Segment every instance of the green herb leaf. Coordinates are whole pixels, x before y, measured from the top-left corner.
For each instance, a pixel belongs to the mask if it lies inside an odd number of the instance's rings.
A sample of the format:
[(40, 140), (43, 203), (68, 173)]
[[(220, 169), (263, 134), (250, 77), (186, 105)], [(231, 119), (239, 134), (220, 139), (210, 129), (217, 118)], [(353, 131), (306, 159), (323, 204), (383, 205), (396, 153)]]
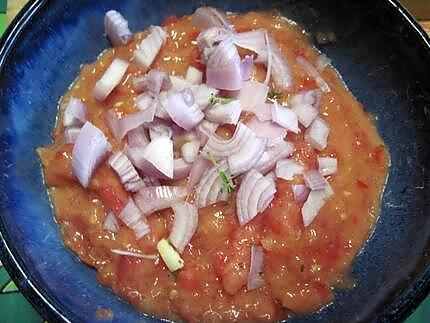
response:
[(230, 178), (226, 175), (224, 171), (220, 171), (219, 174), (219, 176), (224, 187), (227, 191), (228, 193), (232, 193), (235, 187), (236, 187), (234, 183), (232, 182), (231, 178)]
[(228, 104), (235, 100), (234, 98), (223, 98), (212, 95), (211, 94), (210, 103), (212, 105), (221, 104), (223, 105)]
[(276, 90), (271, 89), (268, 94), (268, 99), (272, 101), (278, 101), (282, 100), (282, 94), (278, 92), (274, 91)]

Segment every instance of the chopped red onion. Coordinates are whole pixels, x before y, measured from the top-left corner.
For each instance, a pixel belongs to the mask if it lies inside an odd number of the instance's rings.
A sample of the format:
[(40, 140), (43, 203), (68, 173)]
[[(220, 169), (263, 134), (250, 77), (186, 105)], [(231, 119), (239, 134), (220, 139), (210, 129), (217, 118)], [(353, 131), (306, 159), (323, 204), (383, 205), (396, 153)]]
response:
[(129, 29), (128, 25), (128, 21), (117, 11), (113, 10), (110, 10), (105, 14), (104, 23), (105, 32), (112, 45), (116, 46), (121, 45), (125, 45), (129, 43), (133, 40), (133, 33)]
[(117, 221), (116, 217), (112, 211), (110, 211), (107, 215), (103, 224), (103, 229), (108, 231), (116, 233), (119, 229), (119, 225)]
[(312, 190), (320, 190), (325, 188), (328, 184), (325, 178), (316, 170), (307, 170), (303, 172), (304, 181), (307, 187), (308, 187)]
[[(147, 162), (158, 171), (168, 178), (173, 178), (174, 165), (173, 152), (173, 144), (172, 140), (165, 136), (160, 136), (162, 137), (154, 138), (144, 149), (142, 155), (145, 161)], [(154, 173), (146, 171), (147, 175), (157, 177)], [(141, 170), (145, 173), (145, 169)]]
[(245, 176), (240, 184), (239, 189), (237, 193), (236, 206), (237, 216), (239, 220), (240, 225), (242, 226), (246, 224), (250, 221), (257, 215), (257, 211), (251, 213), (249, 209), (249, 203), (250, 199), (257, 200), (257, 204), (262, 192), (257, 196), (253, 196), (255, 187), (260, 179), (265, 178), (261, 174), (254, 169), (251, 169)]
[(254, 81), (247, 81), (242, 83), (242, 87), (239, 94), (239, 99), (241, 103), (242, 110), (247, 111), (254, 112), (254, 108), (265, 103), (268, 94), (269, 88), (268, 86), (262, 83)]
[(81, 127), (87, 120), (87, 109), (83, 102), (79, 98), (71, 97), (66, 108), (64, 112), (63, 119), (63, 127)]
[(185, 80), (191, 84), (196, 85), (198, 85), (202, 83), (203, 75), (203, 73), (198, 69), (192, 66), (189, 66), (187, 70)]
[(330, 128), (327, 122), (318, 116), (312, 123), (310, 127), (306, 130), (305, 135), (305, 141), (311, 144), (312, 147), (320, 151), (326, 148), (327, 144), (328, 135), (329, 135)]
[(144, 186), (144, 183), (128, 158), (124, 153), (120, 152), (116, 152), (110, 157), (108, 161), (109, 165), (113, 168), (120, 178), (121, 182), (124, 186), (127, 191), (135, 192)]
[(320, 109), (320, 105), (323, 94), (321, 90), (319, 89), (315, 89), (311, 90), (307, 90), (301, 91), (298, 93), (292, 96), (290, 103), (292, 107), (299, 105), (305, 104), (306, 105), (311, 105), (315, 110), (319, 111)]
[(169, 240), (178, 252), (182, 253), (185, 247), (190, 241), (194, 234), (197, 229), (198, 219), (198, 212), (196, 207), (192, 204), (186, 202), (183, 202), (172, 205), (172, 208), (174, 213), (174, 217), (172, 229), (169, 236)]
[(220, 162), (217, 166), (214, 166), (210, 169), (205, 172), (196, 189), (196, 203), (198, 208), (205, 207), (216, 202), (218, 197), (221, 190), (223, 190), (222, 183), (219, 175), (221, 171), (226, 172), (228, 167), (225, 160)]
[(181, 179), (185, 178), (189, 175), (192, 165), (192, 164), (185, 162), (183, 158), (177, 158), (175, 159), (174, 160), (174, 174), (173, 178), (177, 180), (177, 179)]
[(151, 260), (155, 260), (158, 259), (158, 255), (146, 254), (137, 253), (119, 249), (111, 249), (111, 251), (112, 253), (124, 256), (134, 257), (139, 258)]
[(205, 84), (202, 84), (198, 85), (190, 86), (193, 93), (195, 100), (195, 101), (200, 108), (201, 110), (205, 110), (208, 106), (212, 97), (217, 95), (219, 91), (217, 89), (210, 87)]
[(205, 145), (208, 140), (208, 138), (214, 135), (218, 127), (218, 124), (210, 122), (206, 120), (202, 120), (202, 121), (197, 127), (196, 131), (200, 141), (201, 146)]
[(254, 30), (245, 32), (237, 33), (233, 35), (233, 39), (236, 46), (250, 50), (254, 52), (258, 55), (257, 62), (267, 62), (267, 45), (265, 39), (266, 29), (258, 29)]
[(264, 103), (253, 108), (252, 109), (253, 114), (257, 117), (258, 121), (264, 122), (265, 121), (271, 121), (272, 119), (272, 104), (268, 103)]
[(146, 110), (140, 111), (126, 115), (123, 118), (119, 119), (114, 109), (108, 110), (105, 114), (105, 119), (113, 136), (118, 140), (120, 140), (130, 131), (140, 126), (145, 123), (153, 121), (155, 112), (155, 106), (151, 107)]
[(287, 180), (293, 180), (294, 176), (297, 175), (303, 174), (304, 170), (305, 170), (304, 166), (297, 162), (291, 159), (282, 159), (284, 160), (280, 160), (276, 163), (276, 167), (275, 171), (276, 177), (281, 178)]
[(142, 212), (146, 215), (153, 213), (153, 212), (168, 208), (175, 204), (180, 202), (184, 200), (187, 194), (186, 188), (181, 186), (154, 186), (152, 187), (144, 187), (140, 190), (137, 193), (134, 197), (137, 205)]
[(247, 287), (248, 291), (256, 289), (264, 285), (264, 281), (261, 275), (263, 271), (264, 261), (264, 252), (262, 247), (253, 245), (251, 248), (251, 253), (250, 268), (247, 283)]
[(312, 190), (307, 198), (307, 199), (302, 208), (302, 214), (303, 222), (305, 227), (309, 226), (313, 221), (327, 201), (334, 193), (330, 185), (328, 183), (324, 189), (318, 190)]
[(239, 100), (235, 100), (226, 104), (220, 103), (216, 104), (210, 108), (206, 111), (206, 119), (213, 122), (221, 124), (237, 124), (241, 113), (241, 105)]
[(292, 185), (292, 189), (294, 198), (296, 202), (301, 203), (305, 202), (308, 197), (310, 190), (306, 185), (300, 184), (294, 184), (296, 185)]
[(173, 121), (179, 126), (188, 131), (192, 129), (203, 119), (204, 115), (198, 106), (195, 102), (194, 97), (190, 89), (186, 89), (180, 92), (168, 92), (168, 102), (165, 108), (167, 112)]
[(265, 174), (271, 170), (272, 170), (276, 163), (280, 160), (288, 157), (292, 154), (294, 150), (294, 146), (290, 142), (286, 142), (283, 138), (277, 138), (269, 141), (268, 143), (266, 153), (265, 151), (260, 159), (254, 167), (258, 171), (263, 174)]
[(151, 69), (145, 76), (134, 79), (134, 88), (136, 89), (143, 90), (149, 93), (153, 96), (158, 96), (161, 90), (166, 91), (171, 90), (172, 84), (170, 77), (163, 71), (155, 69)]
[(203, 149), (204, 156), (207, 156), (208, 152), (212, 157), (217, 159), (221, 158), (225, 158), (237, 152), (245, 145), (249, 138), (255, 137), (255, 134), (246, 126), (240, 122), (236, 126), (235, 132), (231, 138), (227, 140), (222, 139), (215, 134), (210, 135), (209, 139)]
[(223, 28), (216, 27), (212, 27), (202, 31), (198, 36), (196, 40), (199, 48), (201, 52), (201, 61), (206, 64), (210, 56), (215, 49), (219, 44), (222, 41), (228, 37), (232, 34), (230, 32)]
[(289, 108), (278, 105), (276, 102), (272, 105), (272, 120), (279, 125), (296, 134), (300, 132), (300, 130), (298, 124), (298, 120), (297, 116), (294, 111), (293, 111)]
[(307, 74), (315, 80), (317, 84), (324, 93), (326, 93), (330, 92), (330, 88), (329, 86), (321, 76), (320, 74), (314, 66), (302, 56), (298, 56), (296, 59), (298, 64), (303, 67)]
[(234, 175), (240, 174), (245, 172), (252, 168), (260, 159), (265, 150), (267, 143), (267, 138), (253, 137), (249, 138), (239, 151), (228, 156), (227, 162), (228, 162), (230, 172)]
[(272, 64), (274, 67), (271, 71), (274, 83), (279, 90), (285, 90), (289, 88), (293, 85), (293, 79), (290, 67), (287, 61), (273, 38), (270, 36), (268, 37), (269, 41), (270, 47), (272, 54), (271, 56), (272, 60)]
[(320, 173), (324, 176), (335, 174), (337, 171), (338, 166), (338, 162), (337, 158), (327, 157), (319, 157), (319, 155), (317, 159), (318, 163), (318, 168)]
[(129, 198), (127, 203), (121, 211), (118, 217), (123, 221), (125, 225), (134, 231), (135, 235), (138, 240), (150, 232), (150, 229), (144, 217), (132, 198)]
[(93, 93), (94, 98), (99, 101), (103, 101), (121, 81), (126, 72), (128, 68), (129, 64), (128, 62), (118, 58), (115, 58), (106, 70), (102, 77), (97, 81), (94, 88)]
[(149, 34), (145, 39), (143, 39), (138, 48), (134, 52), (134, 58), (138, 64), (144, 68), (148, 68), (150, 67), (161, 48), (165, 44), (167, 37), (166, 31), (162, 27), (158, 26), (152, 26), (148, 28)]
[(271, 43), (269, 40), (269, 36), (267, 31), (266, 29), (265, 36), (265, 41), (267, 49), (267, 66), (266, 75), (265, 79), (264, 84), (268, 85), (270, 80), (270, 76), (272, 72), (272, 62), (273, 60), (271, 47)]
[(194, 141), (187, 142), (181, 146), (181, 154), (185, 162), (189, 163), (193, 163), (197, 157), (199, 150), (200, 146), (200, 142), (196, 140), (192, 140)]
[(64, 142), (68, 144), (71, 143), (75, 143), (78, 136), (81, 130), (81, 128), (73, 127), (69, 127), (65, 129), (64, 134)]
[(170, 138), (172, 138), (173, 133), (172, 128), (168, 126), (168, 125), (162, 122), (155, 122), (149, 125), (149, 135), (151, 140), (153, 140), (156, 138), (163, 136)]
[(193, 87), (191, 86), (193, 85), (182, 77), (171, 75), (170, 74), (170, 79), (172, 83), (172, 91), (177, 92), (179, 92), (185, 89)]
[(273, 172), (268, 174), (265, 177), (270, 183), (262, 193), (258, 202), (257, 209), (258, 212), (263, 212), (270, 204), (273, 199), (276, 192), (276, 185), (275, 180), (276, 176)]
[(72, 153), (72, 165), (73, 173), (84, 188), (88, 187), (90, 179), (94, 171), (103, 160), (107, 153), (111, 148), (111, 147), (102, 131), (93, 125), (91, 122), (87, 121), (82, 128), (76, 140)]
[[(141, 111), (143, 111), (149, 109), (154, 109), (153, 105), (157, 105), (157, 101), (150, 95), (146, 93), (143, 93), (141, 94), (135, 98), (135, 104), (137, 108)], [(157, 108), (156, 106), (155, 109)]]
[(292, 106), (292, 110), (297, 116), (298, 120), (303, 126), (307, 128), (315, 119), (318, 115), (318, 110), (314, 109), (312, 105), (305, 103), (299, 103), (301, 104), (296, 104)]
[(216, 9), (212, 7), (198, 7), (192, 16), (192, 25), (203, 29), (207, 29), (213, 27), (220, 27), (232, 30), (234, 27), (228, 20), (225, 14)]
[(230, 37), (229, 37), (220, 42), (220, 43), (212, 52), (209, 57), (206, 68), (206, 82), (209, 86), (220, 89), (233, 91), (241, 89), (242, 84), (242, 76), (240, 66), (240, 56)]
[(254, 68), (254, 61), (252, 56), (248, 55), (246, 55), (241, 61), (241, 71), (242, 79), (243, 81), (247, 81), (251, 79)]
[(270, 121), (260, 122), (256, 117), (252, 117), (246, 124), (257, 136), (271, 139), (275, 139), (281, 137), (285, 137), (287, 133), (287, 130)]
[(134, 129), (129, 131), (127, 135), (127, 139), (128, 146), (133, 147), (145, 147), (149, 142), (146, 131), (143, 127), (138, 127)]
[(199, 183), (202, 178), (203, 174), (210, 168), (211, 164), (209, 160), (200, 155), (196, 159), (192, 165), (192, 166), (187, 184), (187, 188), (188, 192), (192, 191), (193, 188)]
[[(250, 216), (251, 214), (251, 219), (260, 212), (264, 211), (273, 199), (276, 189), (273, 180), (265, 177), (261, 177), (256, 183), (248, 200), (247, 211)], [(261, 209), (258, 208), (259, 202)]]

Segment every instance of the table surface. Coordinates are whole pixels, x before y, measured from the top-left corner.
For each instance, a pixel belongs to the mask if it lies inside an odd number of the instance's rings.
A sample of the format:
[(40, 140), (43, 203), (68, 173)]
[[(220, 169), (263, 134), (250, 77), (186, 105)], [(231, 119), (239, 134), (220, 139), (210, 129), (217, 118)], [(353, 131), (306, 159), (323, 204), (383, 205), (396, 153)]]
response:
[[(1, 317), (3, 322), (24, 322), (28, 323), (39, 322), (45, 322), (19, 292), (16, 286), (0, 263), (0, 305)], [(420, 22), (424, 29), (430, 34), (430, 0), (400, 0)], [(28, 0), (0, 0), (0, 36), (8, 25), (27, 1)], [(407, 319), (406, 323), (425, 323), (430, 322), (430, 297), (429, 295), (416, 311)]]

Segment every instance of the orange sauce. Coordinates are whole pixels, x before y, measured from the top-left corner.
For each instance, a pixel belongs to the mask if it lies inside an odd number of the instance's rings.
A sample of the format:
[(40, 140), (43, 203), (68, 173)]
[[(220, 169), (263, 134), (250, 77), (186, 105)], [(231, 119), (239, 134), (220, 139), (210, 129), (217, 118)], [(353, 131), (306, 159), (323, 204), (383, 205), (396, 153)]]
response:
[[(122, 224), (117, 234), (103, 230), (103, 223), (108, 210), (119, 211), (129, 195), (123, 188), (114, 171), (105, 164), (101, 165), (93, 176), (88, 190), (83, 189), (76, 180), (71, 169), (71, 145), (63, 145), (62, 113), (70, 97), (74, 96), (84, 101), (88, 109), (89, 120), (103, 131), (115, 149), (121, 149), (125, 143), (114, 140), (102, 116), (111, 107), (124, 114), (136, 111), (133, 100), (137, 95), (132, 88), (132, 77), (146, 73), (132, 61), (133, 51), (146, 33), (138, 33), (131, 44), (106, 50), (96, 62), (83, 66), (79, 77), (60, 102), (58, 124), (53, 135), (54, 142), (51, 146), (38, 149), (44, 168), (45, 178), (64, 241), (84, 262), (96, 269), (100, 282), (128, 301), (139, 310), (169, 319), (184, 319), (191, 322), (224, 321), (271, 321), (285, 318), (294, 313), (308, 313), (316, 310), (333, 300), (332, 287), (348, 280), (347, 273), (355, 256), (368, 238), (378, 216), (380, 199), (387, 173), (389, 154), (362, 106), (345, 87), (335, 70), (327, 67), (321, 74), (332, 90), (323, 95), (320, 114), (331, 125), (328, 146), (320, 155), (338, 157), (338, 172), (328, 179), (335, 193), (309, 227), (304, 227), (301, 218), (301, 206), (293, 200), (290, 182), (278, 179), (276, 195), (269, 208), (244, 227), (239, 226), (235, 211), (234, 192), (230, 202), (216, 204), (199, 210), (198, 230), (182, 255), (186, 266), (176, 275), (170, 273), (160, 259), (156, 261), (117, 255), (109, 251), (113, 248), (155, 254), (157, 241), (169, 234), (172, 221), (172, 210), (164, 210), (148, 217), (152, 232), (137, 242), (133, 232)], [(301, 89), (315, 88), (316, 84), (294, 60), (297, 54), (314, 63), (318, 53), (311, 46), (299, 27), (274, 14), (249, 13), (245, 15), (230, 17), (238, 32), (265, 27), (277, 42), (292, 68), (295, 86), (291, 92), (282, 93), (284, 100)], [(190, 17), (177, 18), (171, 17), (164, 22), (168, 32), (167, 43), (157, 57), (152, 67), (161, 69), (170, 74), (184, 76), (189, 64), (201, 68), (199, 61), (200, 52), (193, 42), (201, 30), (192, 27)], [(131, 62), (128, 71), (122, 82), (103, 103), (92, 98), (93, 87), (115, 56)], [(264, 286), (254, 291), (246, 291), (246, 282), (249, 269), (250, 247), (254, 244), (262, 245), (265, 251)], [(303, 131), (298, 135), (288, 134), (287, 139), (295, 144), (294, 158), (312, 168), (316, 167), (316, 152), (302, 141)], [(254, 78), (263, 79), (265, 68), (258, 68)], [(228, 128), (224, 128), (224, 133), (231, 133)]]

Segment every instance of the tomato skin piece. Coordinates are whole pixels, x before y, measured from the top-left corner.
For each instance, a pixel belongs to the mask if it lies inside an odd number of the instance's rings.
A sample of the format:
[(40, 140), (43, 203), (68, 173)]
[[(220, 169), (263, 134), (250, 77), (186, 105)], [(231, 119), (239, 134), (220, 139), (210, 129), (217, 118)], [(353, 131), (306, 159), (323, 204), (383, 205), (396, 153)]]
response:
[(359, 180), (356, 181), (358, 187), (362, 189), (368, 189), (369, 186), (363, 181)]

